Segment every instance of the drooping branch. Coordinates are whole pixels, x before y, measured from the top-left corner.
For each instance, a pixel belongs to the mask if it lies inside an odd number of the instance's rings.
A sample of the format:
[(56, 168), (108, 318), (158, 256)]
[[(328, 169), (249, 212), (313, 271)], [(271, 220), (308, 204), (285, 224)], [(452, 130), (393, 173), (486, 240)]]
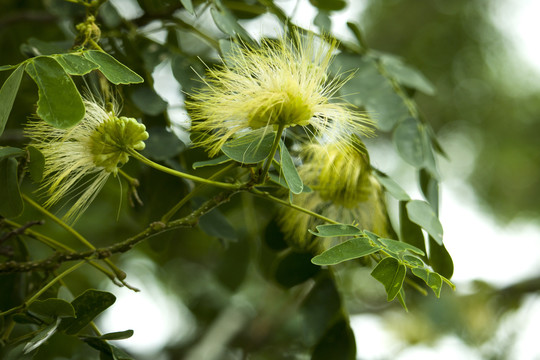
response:
[(0, 264), (0, 273), (26, 272), (40, 270), (52, 270), (58, 268), (61, 264), (65, 262), (86, 259), (106, 259), (114, 254), (127, 252), (139, 243), (155, 235), (171, 230), (182, 228), (190, 228), (196, 226), (200, 217), (224, 203), (228, 202), (232, 196), (241, 190), (234, 190), (220, 193), (204, 203), (197, 209), (190, 214), (180, 219), (171, 221), (167, 223), (157, 222), (152, 223), (144, 230), (136, 235), (125, 240), (107, 247), (99, 248), (81, 252), (74, 252), (58, 251), (46, 259), (35, 261), (22, 262), (10, 261)]

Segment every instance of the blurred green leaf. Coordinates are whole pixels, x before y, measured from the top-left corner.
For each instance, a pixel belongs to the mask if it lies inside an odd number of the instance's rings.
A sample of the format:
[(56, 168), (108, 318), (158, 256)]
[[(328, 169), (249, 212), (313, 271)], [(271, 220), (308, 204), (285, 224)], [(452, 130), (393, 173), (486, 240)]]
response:
[(274, 265), (274, 277), (277, 283), (287, 288), (297, 285), (315, 276), (320, 271), (320, 267), (314, 265), (311, 262), (312, 255), (309, 253), (301, 253), (292, 251), (281, 255), (276, 259), (276, 263)]
[(328, 329), (315, 346), (312, 352), (311, 360), (326, 360), (330, 359), (335, 360), (356, 360), (356, 345), (354, 333), (351, 328), (349, 322), (342, 316)]
[(167, 110), (168, 103), (161, 98), (152, 88), (145, 86), (138, 86), (131, 94), (131, 98), (134, 104), (145, 114), (153, 116), (157, 116)]
[(225, 155), (221, 155), (221, 156), (211, 159), (203, 161), (199, 161), (195, 162), (192, 164), (192, 168), (195, 169), (208, 166), (213, 166), (223, 164), (227, 162), (231, 161), (231, 159)]
[(83, 53), (87, 59), (99, 65), (99, 69), (108, 80), (115, 85), (137, 83), (142, 83), (144, 79), (127, 67), (108, 54), (101, 51), (91, 50)]
[(238, 241), (238, 236), (236, 231), (229, 221), (218, 209), (215, 209), (210, 212), (200, 217), (199, 221), (199, 225), (202, 230), (207, 234), (214, 237), (225, 240), (234, 241)]
[(106, 340), (120, 340), (129, 338), (133, 336), (134, 332), (133, 330), (126, 330), (124, 331), (114, 332), (101, 335), (102, 336), (90, 337), (84, 337), (87, 338), (92, 338)]
[(429, 262), (435, 271), (443, 276), (448, 279), (452, 277), (454, 270), (453, 260), (444, 245), (445, 244), (440, 244), (431, 237), (429, 237)]
[(21, 65), (17, 64), (19, 65), (1, 65), (0, 67), (0, 71), (3, 71), (12, 70), (17, 68)]
[(45, 162), (45, 159), (42, 153), (38, 149), (30, 145), (26, 147), (29, 154), (29, 160), (28, 167), (31, 177), (34, 182), (38, 183), (42, 181)]
[(369, 239), (361, 237), (349, 240), (328, 249), (322, 253), (316, 256), (311, 260), (313, 264), (322, 266), (325, 265), (334, 265), (345, 261), (362, 257), (376, 252), (382, 249), (381, 247), (373, 244)]
[(75, 317), (75, 311), (72, 305), (68, 302), (64, 300), (56, 298), (51, 298), (44, 300), (36, 300), (29, 306), (28, 310), (36, 314), (48, 316), (53, 318), (60, 317)]
[(406, 201), (411, 200), (409, 196), (401, 186), (394, 181), (394, 180), (383, 173), (378, 171), (374, 171), (373, 173), (376, 178), (393, 197), (398, 200), (402, 201)]
[(356, 227), (351, 225), (337, 224), (330, 224), (328, 225), (320, 225), (316, 227), (317, 232), (309, 231), (313, 234), (317, 236), (324, 237), (349, 236), (359, 236), (363, 235), (363, 231)]
[(323, 10), (322, 10), (318, 12), (313, 21), (314, 25), (318, 27), (320, 32), (329, 33), (331, 33), (331, 30), (332, 22), (328, 12)]
[(399, 123), (394, 132), (393, 139), (399, 154), (406, 162), (418, 168), (422, 167), (425, 162), (425, 154), (427, 150), (424, 147), (424, 142), (423, 138), (425, 135), (422, 125), (415, 119), (410, 117)]
[(61, 54), (59, 55), (53, 55), (53, 57), (64, 69), (68, 74), (73, 75), (84, 75), (100, 67), (98, 65), (82, 56), (83, 55), (69, 54)]
[(180, 0), (180, 1), (188, 13), (192, 14), (190, 15), (195, 15), (195, 14), (192, 2), (191, 0)]
[(393, 257), (386, 257), (380, 261), (371, 273), (374, 278), (383, 284), (387, 293), (387, 300), (390, 301), (394, 299), (398, 294), (402, 286), (406, 273), (406, 267)]
[(19, 88), (23, 73), (25, 69), (25, 65), (19, 65), (16, 69), (7, 79), (4, 83), (0, 89), (0, 135), (2, 135), (9, 117), (15, 98)]
[(90, 346), (99, 351), (100, 351), (100, 359), (125, 360), (135, 360), (131, 356), (124, 351), (110, 344), (105, 340), (95, 337), (83, 337), (82, 340)]
[(25, 152), (21, 149), (13, 147), (0, 147), (0, 160), (5, 158), (14, 157), (19, 157), (24, 156)]
[(144, 155), (158, 161), (162, 161), (170, 159), (174, 157), (184, 150), (185, 146), (183, 142), (171, 131), (164, 127), (152, 127), (147, 129), (150, 137), (145, 142), (145, 148), (142, 152)]
[(420, 249), (425, 253), (426, 252), (425, 239), (424, 235), (420, 226), (410, 220), (406, 207), (407, 203), (406, 201), (399, 201), (399, 216), (400, 236), (400, 240), (407, 243), (412, 245)]
[(71, 304), (75, 310), (77, 318), (67, 318), (63, 319), (59, 329), (69, 335), (75, 334), (81, 330), (91, 322), (96, 316), (109, 307), (115, 302), (116, 298), (112, 293), (90, 289), (73, 300)]
[(311, 4), (319, 9), (329, 11), (336, 11), (344, 9), (347, 5), (347, 1), (343, 0), (310, 0)]
[(213, 19), (217, 27), (224, 33), (232, 37), (238, 36), (252, 45), (254, 42), (249, 34), (238, 22), (236, 18), (220, 1), (217, 0), (213, 2), (213, 5), (210, 10)]
[(23, 350), (24, 354), (28, 354), (32, 352), (32, 351), (36, 349), (44, 343), (53, 335), (54, 335), (57, 330), (60, 323), (61, 318), (57, 318), (54, 322), (47, 326), (43, 329), (28, 342), (26, 344)]
[(20, 192), (17, 173), (18, 163), (13, 157), (0, 159), (0, 214), (6, 218), (15, 217), (22, 213), (24, 204)]
[(425, 198), (437, 213), (439, 206), (439, 184), (437, 180), (425, 169), (421, 169), (419, 172), (419, 177), (420, 187), (423, 194)]
[(253, 131), (246, 135), (229, 141), (223, 145), (221, 149), (225, 155), (238, 162), (245, 164), (253, 164), (258, 163), (266, 159), (270, 152), (276, 133), (272, 131), (269, 132), (266, 128), (262, 128), (257, 130)]
[(423, 280), (434, 292), (437, 297), (440, 297), (440, 294), (442, 286), (442, 279), (440, 275), (436, 273), (432, 272), (426, 268), (413, 268), (412, 271), (413, 274)]
[(403, 63), (402, 60), (397, 57), (386, 54), (381, 56), (381, 60), (387, 72), (397, 81), (403, 85), (423, 92), (428, 95), (435, 95), (435, 88), (427, 79), (424, 75), (417, 70)]
[(280, 139), (280, 152), (281, 170), (289, 188), (293, 194), (298, 194), (302, 192), (303, 188), (303, 183), (297, 171), (296, 167), (292, 158), (284, 143)]
[(413, 200), (408, 202), (406, 206), (408, 214), (410, 220), (419, 225), (429, 233), (435, 240), (441, 246), (443, 242), (443, 229), (441, 224), (434, 210), (427, 202), (419, 200)]
[(55, 127), (65, 129), (77, 124), (85, 115), (85, 108), (81, 97), (71, 78), (66, 73), (60, 64), (55, 59), (48, 57), (37, 57), (30, 60), (26, 67), (26, 71), (35, 82), (38, 87), (39, 96), (37, 114), (46, 122)]

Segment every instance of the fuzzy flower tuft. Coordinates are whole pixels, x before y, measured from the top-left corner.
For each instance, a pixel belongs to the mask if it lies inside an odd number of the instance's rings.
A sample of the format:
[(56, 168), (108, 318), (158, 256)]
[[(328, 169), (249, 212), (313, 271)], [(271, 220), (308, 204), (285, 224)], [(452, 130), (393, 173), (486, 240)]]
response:
[(116, 175), (120, 167), (129, 160), (128, 151), (133, 150), (142, 150), (145, 146), (144, 142), (148, 137), (145, 126), (132, 118), (115, 116), (116, 109), (110, 112), (106, 111), (103, 105), (89, 100), (84, 100), (86, 111), (84, 118), (74, 127), (67, 129), (61, 129), (55, 128), (42, 121), (30, 121), (25, 130), (25, 134), (34, 141), (32, 145), (42, 152), (45, 158), (45, 164), (42, 183), (40, 187), (49, 197), (45, 203), (47, 207), (54, 205), (64, 198), (69, 197), (79, 197), (63, 217), (67, 220), (76, 220), (86, 209), (101, 189), (111, 174)]
[(247, 131), (265, 127), (277, 129), (278, 127), (311, 126), (307, 131), (341, 143), (351, 134), (368, 135), (373, 132), (370, 120), (364, 115), (352, 109), (349, 104), (332, 98), (349, 78), (343, 79), (339, 76), (330, 79), (329, 68), (337, 46), (336, 41), (316, 38), (314, 34), (310, 33), (305, 38), (296, 33), (290, 37), (284, 36), (277, 40), (264, 40), (259, 48), (242, 43), (236, 44), (226, 57), (225, 64), (215, 69), (208, 69), (204, 82), (207, 86), (198, 90), (186, 104), (192, 119), (192, 130), (208, 135), (197, 144), (207, 148), (211, 157), (216, 155), (226, 141)]
[[(372, 174), (367, 154), (363, 144), (356, 138), (348, 144), (310, 144), (304, 146), (303, 156), (304, 162), (299, 168), (299, 173), (304, 182), (314, 191), (310, 193), (303, 193), (295, 196), (295, 204), (345, 224), (357, 224), (360, 228), (374, 232), (382, 236), (388, 236), (388, 225), (386, 209), (383, 201), (381, 185)], [(300, 214), (295, 209), (283, 208), (280, 213), (278, 221), (282, 230), (291, 244), (301, 249), (318, 251), (324, 249), (328, 244), (322, 244), (319, 238), (315, 238), (306, 231), (321, 224), (320, 220), (306, 214)]]

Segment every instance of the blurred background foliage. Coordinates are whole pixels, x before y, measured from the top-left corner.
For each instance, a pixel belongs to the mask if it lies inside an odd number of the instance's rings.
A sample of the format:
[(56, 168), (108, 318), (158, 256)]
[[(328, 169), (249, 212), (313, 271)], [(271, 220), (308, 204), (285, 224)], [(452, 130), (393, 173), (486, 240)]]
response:
[[(200, 220), (203, 231), (205, 222), (226, 224), (218, 235), (208, 226), (206, 235), (198, 229), (163, 234), (135, 248), (140, 257), (119, 256), (116, 260), (129, 274), (129, 281), (142, 288), (167, 315), (151, 312), (152, 303), (137, 302), (141, 294), (130, 295), (128, 290), (109, 288), (120, 300), (109, 312), (122, 314), (121, 306), (131, 310), (122, 319), (107, 314), (101, 325), (112, 331), (125, 330), (129, 317), (147, 320), (150, 332), (125, 346), (142, 359), (240, 359), (243, 353), (255, 354), (250, 359), (299, 359), (305, 349), (325, 345), (317, 343), (326, 329), (322, 328), (341, 306), (332, 281), (320, 281), (307, 302), (301, 289), (286, 290), (293, 284), (276, 285), (271, 278), (284, 246), (267, 203), (244, 195)], [(507, 37), (493, 23), (494, 2), (486, 0), (429, 1), (361, 0), (361, 17), (348, 19), (360, 24), (369, 47), (401, 57), (405, 62), (420, 70), (436, 89), (434, 96), (418, 92), (414, 96), (421, 113), (440, 137), (464, 137), (471, 145), (458, 154), (449, 153), (451, 163), (459, 169), (461, 161), (473, 166), (462, 174), (473, 188), (486, 210), (503, 223), (520, 217), (534, 222), (540, 214), (540, 155), (537, 138), (540, 133), (540, 88), (536, 84), (538, 78), (521, 65)], [(216, 27), (203, 1), (191, 2), (199, 17), (190, 16), (189, 1), (169, 0), (119, 0), (105, 3), (99, 13), (104, 49), (146, 79), (144, 84), (123, 88), (124, 113), (143, 118), (151, 136), (145, 155), (180, 170), (205, 157), (201, 150), (185, 149), (187, 117), (180, 102), (169, 99), (154, 83), (168, 63), (174, 79), (185, 93), (198, 84), (190, 68), (203, 74), (205, 64), (218, 62), (216, 47), (225, 34)], [(411, 346), (436, 344), (439, 339), (451, 333), (476, 355), (488, 359), (512, 359), (512, 343), (519, 335), (519, 327), (505, 323), (507, 310), (518, 310), (540, 287), (536, 273), (526, 280), (500, 288), (478, 281), (464, 286), (467, 291), (444, 291), (440, 300), (412, 292), (408, 300), (410, 312), (405, 314), (395, 303), (386, 304), (385, 295), (365, 269), (360, 268), (337, 273), (350, 314), (372, 315), (382, 319), (394, 336), (393, 359)], [(130, 208), (129, 199), (118, 196), (118, 183), (111, 180), (77, 226), (81, 232), (96, 240), (95, 246), (106, 246), (125, 233), (135, 233), (174, 205), (189, 189), (188, 183), (129, 162), (124, 169), (142, 182), (137, 191), (145, 206)], [(45, 54), (49, 47), (68, 49), (74, 41), (73, 25), (84, 20), (84, 8), (61, 0), (2, 0), (0, 7), (0, 65), (16, 64), (38, 51)], [(24, 77), (6, 130), (1, 139), (2, 145), (20, 146), (24, 140), (20, 130), (38, 96), (29, 77)], [(219, 8), (232, 13), (244, 27), (258, 30), (266, 26), (260, 18), (274, 3), (266, 0), (222, 0)], [(329, 28), (333, 14), (350, 11), (350, 3), (339, 0), (309, 0), (316, 10), (315, 25)], [(33, 282), (24, 275), (2, 276), (0, 301), (2, 310), (20, 304), (18, 292), (7, 294), (6, 289), (28, 286)], [(59, 337), (50, 341), (35, 359), (72, 358), (78, 343)], [(89, 287), (105, 286), (100, 273), (91, 270), (77, 272), (67, 279), (76, 294)], [(346, 329), (337, 320), (331, 332), (347, 346), (352, 346)], [(303, 319), (323, 302), (329, 310), (309, 319), (315, 323), (303, 328)], [(242, 29), (227, 16), (222, 18), (222, 30), (241, 33)], [(44, 224), (44, 231), (54, 237), (61, 231), (52, 224)], [(294, 0), (275, 1), (275, 5), (293, 10)], [(122, 206), (115, 228), (101, 226), (117, 216), (118, 206)], [(358, 358), (369, 359), (362, 351), (363, 337), (357, 338)], [(297, 270), (309, 277), (314, 269), (304, 265)], [(36, 218), (37, 214), (27, 211), (23, 220)], [(128, 307), (129, 302), (149, 306), (145, 308)], [(45, 249), (36, 248), (34, 256), (45, 254)], [(0, 84), (9, 74), (0, 71)], [(500, 329), (504, 324), (506, 337), (501, 338)], [(170, 125), (176, 135), (163, 130)], [(210, 170), (201, 167), (202, 177)], [(478, 254), (478, 267), (482, 261), (482, 254)], [(210, 189), (202, 198), (213, 195)], [(257, 213), (258, 219), (247, 218)], [(31, 191), (34, 185), (24, 184)]]

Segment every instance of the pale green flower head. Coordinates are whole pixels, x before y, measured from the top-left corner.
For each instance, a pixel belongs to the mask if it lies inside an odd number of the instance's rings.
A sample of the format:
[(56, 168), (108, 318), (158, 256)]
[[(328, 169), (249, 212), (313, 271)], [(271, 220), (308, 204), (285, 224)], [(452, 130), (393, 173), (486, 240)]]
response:
[[(382, 188), (376, 178), (372, 175), (367, 154), (363, 144), (356, 138), (352, 138), (350, 143), (331, 143), (321, 144), (317, 143), (305, 145), (302, 157), (304, 161), (299, 168), (299, 173), (304, 182), (314, 191), (310, 193), (302, 193), (294, 197), (294, 204), (345, 224), (353, 224), (383, 236), (388, 235), (388, 226), (386, 210), (383, 199)], [(305, 250), (313, 250), (317, 252), (329, 246), (336, 239), (327, 239), (326, 243), (322, 242), (321, 238), (316, 238), (308, 233), (307, 229), (313, 229), (322, 223), (318, 219), (285, 206), (280, 212), (278, 221), (286, 237), (291, 244)]]
[(120, 167), (129, 160), (129, 150), (142, 150), (145, 146), (144, 142), (148, 137), (145, 126), (133, 118), (121, 117), (116, 116), (117, 105), (113, 104), (113, 110), (108, 113), (102, 105), (93, 100), (84, 100), (86, 113), (83, 119), (76, 125), (68, 129), (61, 129), (55, 128), (42, 121), (30, 121), (25, 130), (25, 134), (34, 141), (32, 145), (41, 151), (45, 158), (45, 164), (42, 183), (40, 187), (49, 196), (44, 206), (51, 206), (64, 198), (79, 197), (63, 217), (67, 220), (76, 220), (88, 206), (103, 186), (111, 174), (116, 175)]
[(208, 135), (197, 144), (207, 148), (211, 156), (215, 156), (226, 141), (250, 129), (303, 126), (312, 126), (308, 131), (320, 136), (343, 142), (351, 134), (368, 135), (373, 132), (370, 120), (363, 114), (355, 110), (347, 103), (333, 97), (349, 78), (342, 79), (338, 76), (333, 78), (329, 77), (329, 67), (337, 47), (337, 41), (323, 38), (316, 38), (312, 32), (305, 37), (296, 33), (290, 36), (285, 36), (273, 41), (263, 41), (259, 48), (242, 43), (236, 44), (227, 56), (224, 64), (216, 69), (208, 69), (206, 76), (203, 80), (206, 86), (194, 93), (191, 100), (185, 103), (192, 119), (192, 130)]

